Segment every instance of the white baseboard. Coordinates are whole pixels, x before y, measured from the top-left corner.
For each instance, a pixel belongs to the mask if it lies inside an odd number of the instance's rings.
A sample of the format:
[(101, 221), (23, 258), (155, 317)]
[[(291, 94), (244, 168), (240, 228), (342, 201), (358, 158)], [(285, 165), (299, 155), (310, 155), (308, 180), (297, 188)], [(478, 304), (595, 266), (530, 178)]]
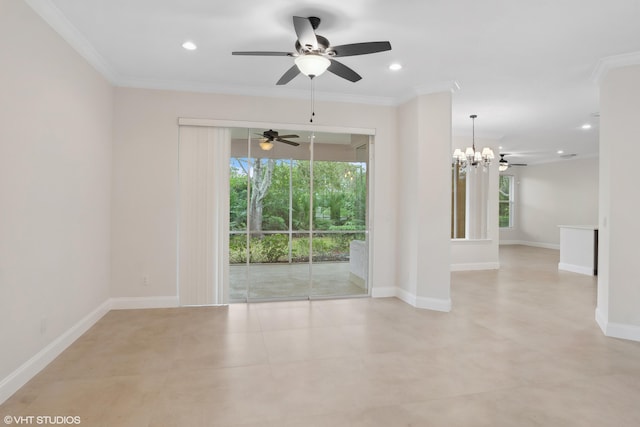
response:
[(498, 245), (520, 245), (536, 247), (548, 249), (559, 250), (561, 245), (557, 244), (539, 242), (525, 241), (518, 240), (501, 240)]
[(499, 245), (520, 245), (522, 244), (521, 241), (515, 240), (499, 240)]
[(606, 335), (607, 323), (607, 318), (598, 307), (596, 307), (595, 314), (595, 318), (597, 323), (604, 334)]
[(445, 312), (451, 311), (452, 304), (450, 299), (446, 300), (442, 299), (423, 297), (419, 297), (401, 288), (396, 287), (396, 297), (406, 303), (417, 308)]
[(179, 301), (177, 296), (158, 296), (156, 297), (134, 297), (112, 298), (111, 301), (111, 309), (115, 310), (128, 309), (137, 309), (160, 308), (168, 308), (179, 307)]
[(606, 336), (614, 338), (617, 338), (635, 341), (640, 341), (640, 325), (633, 325), (610, 322), (597, 307), (596, 312), (596, 321)]
[(450, 271), (465, 271), (488, 270), (496, 270), (500, 268), (499, 262), (489, 262), (485, 263), (475, 263), (455, 264), (451, 264)]
[(4, 402), (50, 363), (99, 320), (110, 310), (111, 305), (111, 301), (107, 300), (102, 304), (66, 331), (28, 360), (0, 382), (0, 404)]
[(575, 265), (564, 263), (559, 263), (558, 265), (558, 269), (561, 270), (577, 273), (586, 275), (590, 275), (593, 276), (594, 272), (593, 268)]
[(401, 288), (397, 287), (396, 288), (396, 295), (395, 295), (397, 298), (414, 307), (416, 307), (416, 295), (413, 294)]
[(418, 308), (444, 312), (450, 312), (452, 306), (451, 299), (439, 299), (433, 298), (417, 297), (415, 306)]
[(371, 293), (371, 297), (375, 298), (396, 297), (396, 287), (373, 287)]

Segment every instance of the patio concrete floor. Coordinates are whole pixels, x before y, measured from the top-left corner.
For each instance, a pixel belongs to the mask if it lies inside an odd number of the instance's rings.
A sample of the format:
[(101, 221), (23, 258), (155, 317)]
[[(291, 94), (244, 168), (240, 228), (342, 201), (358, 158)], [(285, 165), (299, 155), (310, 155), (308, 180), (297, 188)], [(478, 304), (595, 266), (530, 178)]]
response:
[(315, 263), (310, 267), (309, 263), (286, 264), (266, 264), (230, 265), (230, 301), (242, 301), (246, 300), (248, 288), (250, 299), (258, 300), (263, 299), (278, 299), (303, 298), (309, 296), (347, 296), (366, 295), (368, 292), (366, 288), (362, 287), (350, 280), (349, 262), (329, 262), (325, 263)]

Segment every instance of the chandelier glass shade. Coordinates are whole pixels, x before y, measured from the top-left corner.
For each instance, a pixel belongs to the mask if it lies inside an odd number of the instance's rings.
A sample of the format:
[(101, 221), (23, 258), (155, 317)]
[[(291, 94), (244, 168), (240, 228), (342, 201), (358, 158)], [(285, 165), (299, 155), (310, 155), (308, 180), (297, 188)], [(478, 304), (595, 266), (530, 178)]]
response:
[(489, 147), (485, 147), (478, 151), (475, 146), (475, 119), (478, 115), (471, 115), (470, 117), (473, 122), (473, 127), (472, 146), (468, 147), (465, 149), (456, 148), (453, 153), (453, 163), (459, 166), (462, 171), (467, 170), (470, 166), (477, 168), (480, 164), (485, 168), (489, 166), (495, 157), (493, 150)]

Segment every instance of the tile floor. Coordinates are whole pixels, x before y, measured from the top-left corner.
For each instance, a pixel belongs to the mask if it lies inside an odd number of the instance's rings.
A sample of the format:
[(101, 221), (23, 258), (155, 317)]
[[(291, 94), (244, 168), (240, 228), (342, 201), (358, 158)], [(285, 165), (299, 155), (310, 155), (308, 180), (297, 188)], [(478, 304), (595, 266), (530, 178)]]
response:
[(22, 389), (0, 407), (0, 415), (79, 415), (83, 426), (557, 426), (640, 426), (640, 343), (603, 337), (594, 320), (595, 278), (557, 270), (558, 251), (523, 247), (502, 247), (500, 271), (452, 273), (453, 311), (447, 314), (416, 309), (394, 298), (308, 301), (232, 305), (228, 307), (112, 311)]

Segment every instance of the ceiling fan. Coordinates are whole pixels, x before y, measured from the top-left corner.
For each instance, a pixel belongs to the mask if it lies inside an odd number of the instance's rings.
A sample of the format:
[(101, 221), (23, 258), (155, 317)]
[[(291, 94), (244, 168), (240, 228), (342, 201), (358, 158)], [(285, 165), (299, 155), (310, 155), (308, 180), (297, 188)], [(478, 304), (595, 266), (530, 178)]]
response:
[(499, 167), (499, 171), (504, 171), (508, 169), (509, 167), (514, 166), (527, 166), (527, 164), (521, 163), (511, 163), (507, 161), (504, 157), (510, 154), (506, 153), (502, 153), (501, 155), (500, 153)]
[(286, 56), (295, 58), (295, 64), (278, 80), (277, 85), (283, 85), (288, 83), (301, 72), (312, 79), (327, 70), (336, 75), (352, 82), (356, 82), (362, 78), (358, 73), (333, 58), (370, 54), (391, 50), (390, 42), (386, 41), (368, 42), (342, 45), (338, 46), (331, 46), (329, 40), (322, 36), (315, 33), (322, 19), (316, 17), (303, 17), (293, 16), (293, 23), (297, 38), (295, 45), (295, 52), (257, 51), (232, 52), (232, 55), (265, 56)]
[(296, 146), (300, 145), (298, 142), (290, 141), (284, 138), (299, 138), (299, 136), (294, 134), (285, 135), (281, 135), (276, 131), (270, 129), (270, 130), (265, 131), (261, 134), (255, 134), (264, 138), (259, 144), (261, 148), (266, 151), (273, 149), (273, 142), (275, 141), (284, 143), (289, 145)]

